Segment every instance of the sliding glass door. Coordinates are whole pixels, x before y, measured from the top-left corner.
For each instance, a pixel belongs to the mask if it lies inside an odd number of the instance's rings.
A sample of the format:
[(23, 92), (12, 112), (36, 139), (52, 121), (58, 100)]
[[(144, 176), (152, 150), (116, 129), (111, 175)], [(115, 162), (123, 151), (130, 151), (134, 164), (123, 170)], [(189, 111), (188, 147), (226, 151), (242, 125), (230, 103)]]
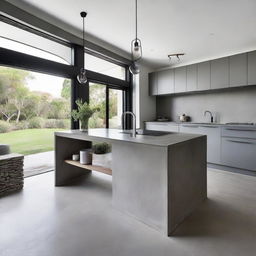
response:
[(89, 128), (115, 128), (117, 129), (122, 127), (122, 119), (121, 121), (123, 110), (123, 92), (122, 90), (110, 88), (109, 85), (90, 82), (89, 85), (89, 101), (91, 106), (99, 107), (100, 111), (96, 113), (90, 118), (89, 123)]

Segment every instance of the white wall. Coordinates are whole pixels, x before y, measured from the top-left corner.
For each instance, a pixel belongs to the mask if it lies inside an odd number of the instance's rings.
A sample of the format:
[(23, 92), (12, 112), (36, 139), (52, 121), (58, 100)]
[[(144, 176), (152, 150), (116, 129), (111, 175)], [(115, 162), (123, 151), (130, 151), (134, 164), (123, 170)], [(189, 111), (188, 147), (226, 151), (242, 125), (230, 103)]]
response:
[(149, 72), (152, 72), (152, 69), (144, 65), (142, 65), (140, 70), (141, 70), (139, 75), (135, 78), (134, 89), (134, 98), (133, 102), (135, 111), (136, 112), (137, 122), (137, 128), (143, 128), (143, 121), (155, 120), (156, 116), (156, 97), (150, 96), (149, 96), (148, 75)]

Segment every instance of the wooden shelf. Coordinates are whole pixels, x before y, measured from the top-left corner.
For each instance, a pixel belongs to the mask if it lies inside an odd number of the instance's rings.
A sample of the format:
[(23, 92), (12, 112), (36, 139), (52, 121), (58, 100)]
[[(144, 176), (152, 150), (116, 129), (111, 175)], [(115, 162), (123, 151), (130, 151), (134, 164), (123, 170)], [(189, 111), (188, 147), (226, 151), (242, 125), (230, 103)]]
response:
[(112, 170), (109, 168), (104, 167), (100, 166), (92, 165), (84, 165), (79, 163), (81, 162), (70, 160), (65, 160), (65, 163), (78, 167), (89, 170), (96, 171), (110, 175), (112, 175)]

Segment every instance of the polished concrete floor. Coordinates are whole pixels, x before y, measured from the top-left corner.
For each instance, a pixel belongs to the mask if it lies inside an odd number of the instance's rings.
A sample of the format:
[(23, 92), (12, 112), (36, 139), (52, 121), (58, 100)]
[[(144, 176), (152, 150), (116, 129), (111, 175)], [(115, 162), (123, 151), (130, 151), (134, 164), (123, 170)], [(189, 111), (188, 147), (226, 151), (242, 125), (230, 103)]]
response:
[(173, 237), (166, 237), (140, 222), (113, 209), (111, 203), (111, 178), (103, 175), (92, 175), (85, 181), (76, 182), (66, 187), (54, 187), (54, 173), (47, 173), (25, 179), (25, 187), (23, 192), (5, 197), (0, 199), (0, 256), (118, 256), (179, 256), (183, 255), (196, 256), (245, 256), (256, 256), (256, 177), (247, 176), (214, 170), (208, 170), (208, 200), (180, 225)]

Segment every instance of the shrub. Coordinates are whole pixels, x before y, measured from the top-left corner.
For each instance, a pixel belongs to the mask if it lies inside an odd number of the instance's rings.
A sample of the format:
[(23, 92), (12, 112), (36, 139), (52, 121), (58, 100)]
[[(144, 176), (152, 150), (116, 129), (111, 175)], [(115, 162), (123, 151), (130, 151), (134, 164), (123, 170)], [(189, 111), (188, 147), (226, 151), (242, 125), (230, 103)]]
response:
[(12, 127), (13, 126), (9, 123), (5, 121), (1, 121), (0, 119), (0, 133), (5, 133), (10, 131)]
[(29, 123), (28, 122), (24, 120), (25, 121), (21, 121), (17, 123), (13, 124), (13, 130), (19, 130), (28, 129), (29, 127)]
[(43, 128), (45, 121), (46, 120), (40, 117), (34, 117), (30, 119), (29, 122), (28, 128)]
[(111, 145), (105, 142), (101, 143), (99, 143), (93, 144), (92, 150), (93, 148), (93, 153), (97, 154), (101, 154), (110, 153), (111, 151)]
[(56, 119), (47, 119), (45, 122), (44, 128), (56, 128)]
[(45, 123), (44, 127), (47, 128), (54, 128), (69, 129), (70, 127), (70, 120), (68, 119), (47, 119), (45, 122)]

